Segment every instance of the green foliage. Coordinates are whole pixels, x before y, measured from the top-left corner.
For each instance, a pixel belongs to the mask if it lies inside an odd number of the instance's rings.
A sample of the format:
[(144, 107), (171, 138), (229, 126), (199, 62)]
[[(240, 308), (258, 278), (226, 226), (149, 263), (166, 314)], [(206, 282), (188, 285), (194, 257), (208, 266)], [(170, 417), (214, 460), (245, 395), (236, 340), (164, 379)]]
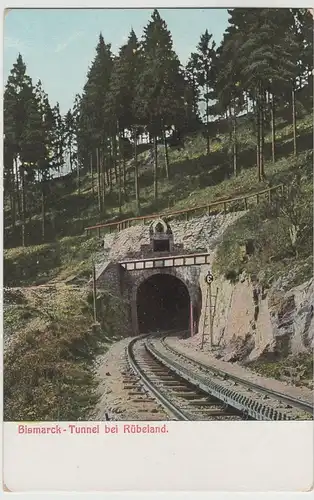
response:
[(184, 94), (184, 83), (183, 76), (180, 70), (180, 62), (172, 47), (172, 38), (165, 22), (160, 16), (155, 8), (151, 20), (145, 28), (141, 46), (143, 54), (143, 64), (140, 72), (137, 76), (137, 80), (134, 106), (137, 110), (137, 115), (141, 123), (145, 125), (148, 131), (154, 136), (161, 136), (163, 129), (172, 125), (177, 125), (181, 116), (184, 115), (184, 102), (183, 98)]
[[(34, 87), (21, 54), (13, 67), (4, 93), (4, 129), (5, 242), (7, 246), (28, 245), (82, 232), (85, 222), (100, 222), (117, 215), (121, 217), (166, 208), (171, 197), (173, 205), (193, 204), (196, 199), (211, 197), (211, 188), (239, 175), (241, 180), (233, 185), (240, 191), (239, 183), (256, 184), (272, 177), (273, 168), (268, 160), (271, 156), (274, 163), (294, 150), (294, 156), (308, 148), (312, 123), (308, 121), (308, 134), (304, 133), (302, 117), (312, 106), (312, 18), (306, 9), (236, 9), (230, 10), (229, 25), (217, 50), (208, 29), (203, 33), (184, 70), (173, 49), (172, 36), (165, 22), (155, 8), (140, 42), (132, 29), (127, 43), (120, 48), (118, 56), (112, 53), (111, 47), (100, 34), (94, 59), (89, 68), (82, 95), (76, 95), (73, 108), (62, 118), (58, 103), (52, 108), (40, 82)], [(53, 170), (59, 170), (67, 160), (76, 171), (75, 189), (71, 200), (61, 196), (57, 182), (50, 180)], [(138, 156), (143, 148), (136, 139), (144, 132), (153, 137), (154, 164), (148, 169)], [(186, 133), (203, 128), (204, 135), (190, 140)], [(133, 148), (134, 163), (125, 164)], [(255, 183), (252, 168), (257, 163), (258, 175)], [(156, 143), (163, 142), (162, 153), (156, 150)], [(218, 117), (216, 121), (208, 122), (209, 115)], [(177, 184), (181, 199), (175, 199)], [(176, 151), (169, 147), (176, 145), (182, 150)], [(251, 179), (249, 183), (243, 182), (246, 175)], [(203, 126), (200, 115), (205, 119), (207, 126)]]
[(50, 279), (59, 276), (59, 279), (64, 279), (73, 274), (80, 276), (90, 276), (92, 268), (92, 259), (94, 254), (99, 248), (99, 239), (90, 239), (85, 236), (76, 236), (74, 237), (66, 237), (54, 243), (34, 246), (13, 248), (4, 251), (4, 280), (5, 286), (17, 286), (33, 284), (40, 284), (46, 282)]
[[(303, 177), (302, 187), (298, 179), (295, 168), (294, 177), (284, 197), (274, 196), (271, 203), (262, 203), (249, 211), (228, 228), (218, 249), (215, 265), (216, 271), (224, 275), (228, 279), (235, 281), (243, 271), (253, 275), (258, 275), (264, 286), (268, 287), (275, 278), (286, 274), (288, 284), (295, 285), (311, 276), (312, 268), (308, 260), (312, 254), (313, 237), (312, 233), (313, 207), (311, 179), (312, 175)], [(247, 250), (249, 242), (253, 243), (253, 253)], [(290, 272), (288, 277), (287, 268)]]
[[(97, 399), (95, 391), (96, 387), (93, 375), (93, 363), (96, 355), (104, 351), (108, 339), (117, 337), (120, 333), (122, 305), (116, 307), (116, 301), (106, 295), (98, 300), (105, 302), (103, 308), (109, 321), (104, 324), (102, 328), (91, 328), (92, 318), (92, 308), (86, 292), (62, 287), (53, 292), (27, 292), (27, 303), (17, 309), (5, 311), (4, 318), (5, 329), (14, 327), (15, 340), (7, 349), (4, 356), (4, 419), (13, 421), (56, 420), (85, 420)], [(24, 321), (28, 313), (28, 322)]]
[(273, 378), (284, 381), (288, 381), (288, 383), (295, 385), (308, 386), (311, 390), (313, 387), (313, 357), (312, 353), (301, 353), (297, 355), (291, 355), (282, 360), (270, 361), (260, 360), (253, 362), (248, 365), (252, 370), (263, 376)]

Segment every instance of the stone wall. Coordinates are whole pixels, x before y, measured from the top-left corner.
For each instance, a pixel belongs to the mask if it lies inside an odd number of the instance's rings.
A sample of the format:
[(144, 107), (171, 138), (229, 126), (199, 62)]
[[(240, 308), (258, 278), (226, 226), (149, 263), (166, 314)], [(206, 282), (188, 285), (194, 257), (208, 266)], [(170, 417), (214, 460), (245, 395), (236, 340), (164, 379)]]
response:
[(186, 286), (190, 296), (190, 299), (194, 307), (198, 310), (201, 306), (201, 291), (199, 285), (200, 266), (181, 266), (183, 267), (169, 268), (155, 269), (137, 270), (127, 273), (128, 277), (128, 286), (125, 292), (125, 297), (130, 301), (132, 329), (134, 334), (138, 332), (137, 309), (137, 292), (140, 285), (152, 276), (159, 274), (166, 274), (174, 276), (183, 282)]
[(114, 295), (121, 296), (123, 292), (123, 285), (125, 270), (120, 264), (116, 263), (108, 263), (106, 267), (98, 277), (96, 276), (96, 281), (98, 289), (109, 289)]
[[(100, 271), (97, 282), (98, 286), (110, 287), (113, 293), (119, 293), (130, 303), (130, 324), (135, 335), (138, 331), (137, 316), (137, 306), (136, 301), (138, 288), (142, 282), (155, 274), (170, 274), (181, 280), (187, 287), (197, 320), (197, 331), (200, 327), (202, 303), (205, 303), (202, 289), (205, 275), (208, 270), (208, 266), (188, 266), (184, 267), (138, 270), (126, 272), (117, 262), (134, 258), (145, 258), (151, 256), (155, 257), (169, 255), (164, 252), (154, 252), (152, 255), (150, 238), (149, 225), (138, 225), (126, 229), (121, 232), (107, 235), (104, 239), (103, 250), (97, 257)], [(196, 217), (189, 221), (171, 222), (171, 228), (173, 235), (173, 255), (212, 251), (221, 240), (224, 230), (242, 214), (232, 214)]]

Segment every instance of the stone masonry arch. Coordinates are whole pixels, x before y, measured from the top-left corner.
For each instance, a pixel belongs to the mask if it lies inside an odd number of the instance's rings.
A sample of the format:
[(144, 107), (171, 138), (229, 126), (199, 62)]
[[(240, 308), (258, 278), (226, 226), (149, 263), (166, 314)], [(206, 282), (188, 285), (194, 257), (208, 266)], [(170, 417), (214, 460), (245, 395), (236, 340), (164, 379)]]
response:
[[(161, 269), (150, 269), (133, 271), (130, 277), (130, 296), (129, 294), (131, 309), (131, 318), (133, 334), (135, 335), (139, 333), (139, 329), (137, 307), (137, 296), (139, 288), (142, 284), (150, 278), (156, 275), (170, 275), (180, 280), (185, 286), (189, 294), (190, 300), (190, 320), (193, 325), (198, 321), (200, 313), (201, 303), (201, 291), (195, 274), (200, 274), (194, 272), (199, 270), (192, 267), (184, 267)], [(192, 328), (197, 329), (197, 324)]]

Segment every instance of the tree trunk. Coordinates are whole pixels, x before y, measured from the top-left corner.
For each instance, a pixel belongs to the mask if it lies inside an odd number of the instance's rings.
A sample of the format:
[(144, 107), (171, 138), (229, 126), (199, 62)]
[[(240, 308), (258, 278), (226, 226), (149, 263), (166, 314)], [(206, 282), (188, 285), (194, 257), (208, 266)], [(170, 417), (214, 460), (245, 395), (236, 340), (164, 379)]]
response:
[[(232, 116), (231, 107), (229, 107), (227, 113), (228, 126), (229, 134), (229, 145), (228, 149), (229, 167), (230, 171), (232, 170), (233, 166), (233, 156), (232, 152), (233, 144), (233, 133), (232, 124), (233, 120)], [(228, 175), (229, 177), (229, 172)], [(229, 114), (228, 112), (229, 110)]]
[(125, 145), (125, 131), (124, 128), (122, 134), (123, 140), (122, 144), (120, 148), (120, 152), (122, 157), (122, 161), (123, 177), (123, 192), (124, 200), (127, 201), (126, 182), (126, 164)]
[(25, 237), (25, 226), (26, 208), (25, 189), (25, 176), (24, 167), (22, 164), (20, 168), (21, 176), (21, 182), (22, 212), (22, 245), (24, 248), (26, 244)]
[(106, 177), (106, 182), (109, 189), (110, 191), (110, 172), (111, 162), (110, 153), (108, 154), (107, 152), (107, 162), (105, 171)]
[(42, 209), (42, 240), (44, 243), (45, 239), (45, 224), (46, 220), (45, 213), (45, 182), (43, 178), (42, 178), (41, 182), (42, 186), (42, 195), (41, 199)]
[(117, 128), (118, 132), (118, 139), (116, 142), (116, 147), (115, 149), (116, 153), (115, 157), (118, 163), (118, 183), (119, 181), (118, 189), (119, 209), (119, 213), (121, 216), (122, 210), (122, 183), (121, 164), (121, 156), (120, 141), (119, 128)]
[(99, 149), (97, 146), (96, 151), (96, 155), (97, 175), (98, 183), (97, 181), (98, 187), (98, 208), (100, 214), (102, 210), (101, 199), (101, 178), (100, 173), (99, 154)]
[(93, 154), (91, 151), (90, 156), (90, 169), (91, 173), (92, 189), (92, 193), (94, 197), (94, 176), (93, 159)]
[(234, 175), (236, 178), (237, 174), (237, 121), (235, 108), (234, 107), (233, 114), (233, 169)]
[(260, 159), (260, 102), (258, 93), (257, 92), (256, 101), (256, 107), (255, 105), (256, 113), (256, 128), (257, 148), (257, 162), (258, 180), (260, 183), (261, 179)]
[(12, 191), (10, 194), (10, 205), (11, 213), (12, 225), (14, 229), (16, 225), (16, 218), (15, 201), (14, 194)]
[(163, 133), (162, 131), (163, 137), (164, 149), (165, 161), (165, 165), (166, 177), (168, 181), (169, 179), (169, 161), (168, 148), (166, 135), (166, 131), (163, 127)]
[(275, 98), (274, 93), (272, 93), (271, 104), (271, 125), (272, 145), (272, 160), (274, 164), (276, 161), (276, 139), (275, 132), (276, 134), (275, 125)]
[(14, 161), (15, 165), (15, 172), (16, 178), (15, 176), (16, 186), (16, 194), (17, 208), (19, 220), (21, 220), (22, 216), (21, 215), (22, 212), (21, 207), (20, 193), (19, 184), (19, 169), (17, 163), (17, 159), (16, 157)]
[(69, 148), (69, 152), (70, 168), (71, 173), (73, 170), (73, 164), (72, 153), (72, 149), (70, 144)]
[(136, 208), (137, 215), (141, 214), (140, 213), (140, 208), (139, 189), (138, 170), (137, 149), (137, 131), (135, 126), (134, 131), (134, 174), (135, 188)]
[(105, 186), (105, 169), (104, 152), (102, 148), (101, 150), (101, 172), (102, 190), (102, 206), (103, 212), (105, 209), (105, 193), (106, 195)]
[(113, 148), (112, 150), (113, 162), (115, 177), (115, 183), (116, 185), (119, 181), (120, 183), (120, 175), (118, 174), (117, 161), (117, 145), (116, 136), (114, 136), (113, 139)]
[(79, 156), (77, 156), (77, 183), (78, 195), (80, 195), (80, 163)]
[(210, 145), (209, 128), (209, 114), (208, 116), (209, 108), (209, 102), (207, 98), (206, 99), (206, 131), (207, 147), (206, 151), (208, 156), (210, 152)]
[(14, 229), (16, 225), (16, 202), (15, 197), (16, 199), (15, 185), (14, 164), (14, 159), (13, 156), (10, 162), (10, 168), (9, 172), (10, 178), (9, 182), (10, 188), (10, 201), (11, 213), (12, 225)]
[(109, 163), (108, 167), (109, 179), (109, 191), (111, 194), (113, 187), (113, 159), (112, 148), (113, 150), (112, 138), (110, 138), (109, 145)]
[(158, 168), (157, 149), (157, 138), (154, 134), (153, 140), (153, 144), (154, 160), (154, 197), (155, 201), (157, 201), (158, 195), (158, 173), (157, 168)]
[(264, 170), (264, 95), (262, 90), (261, 88), (260, 99), (260, 173), (261, 179), (264, 179), (265, 175)]
[(294, 155), (297, 155), (297, 133), (296, 118), (296, 114), (295, 95), (295, 90), (293, 86), (292, 88), (292, 111), (293, 129), (293, 139)]

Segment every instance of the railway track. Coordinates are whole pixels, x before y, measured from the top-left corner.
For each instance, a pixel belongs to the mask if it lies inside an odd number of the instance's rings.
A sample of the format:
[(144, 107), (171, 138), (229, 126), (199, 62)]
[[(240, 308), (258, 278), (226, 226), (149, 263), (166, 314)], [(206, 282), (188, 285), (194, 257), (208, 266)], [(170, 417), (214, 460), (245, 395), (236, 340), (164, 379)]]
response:
[(129, 344), (127, 350), (127, 357), (129, 365), (137, 384), (139, 380), (144, 390), (154, 397), (157, 404), (162, 406), (166, 415), (169, 420), (239, 420), (248, 419), (247, 415), (235, 408), (223, 402), (216, 397), (206, 392), (183, 377), (179, 376), (172, 368), (161, 361), (152, 353), (147, 344), (147, 336), (141, 336), (133, 339)]
[(203, 391), (203, 392), (215, 397), (229, 407), (233, 408), (255, 420), (308, 420), (313, 418), (313, 406), (307, 402), (299, 400), (244, 380), (238, 377), (233, 376), (226, 372), (210, 367), (176, 351), (166, 343), (166, 336), (159, 338), (147, 338), (145, 342), (145, 346), (149, 353), (162, 364), (176, 374)]
[[(312, 416), (313, 418), (314, 412), (314, 408), (312, 404), (297, 398), (261, 386), (253, 382), (245, 380), (217, 368), (210, 368), (205, 364), (201, 362), (197, 362), (191, 357), (185, 355), (182, 357), (186, 359), (190, 362), (195, 363), (205, 372), (211, 373), (214, 377), (221, 377), (225, 380), (228, 379), (232, 381), (236, 384), (241, 384), (249, 389), (256, 391), (263, 395), (277, 400), (286, 405), (287, 408), (292, 407)], [(161, 344), (171, 353), (177, 356), (181, 356), (181, 354), (166, 343), (166, 335), (161, 340)]]

